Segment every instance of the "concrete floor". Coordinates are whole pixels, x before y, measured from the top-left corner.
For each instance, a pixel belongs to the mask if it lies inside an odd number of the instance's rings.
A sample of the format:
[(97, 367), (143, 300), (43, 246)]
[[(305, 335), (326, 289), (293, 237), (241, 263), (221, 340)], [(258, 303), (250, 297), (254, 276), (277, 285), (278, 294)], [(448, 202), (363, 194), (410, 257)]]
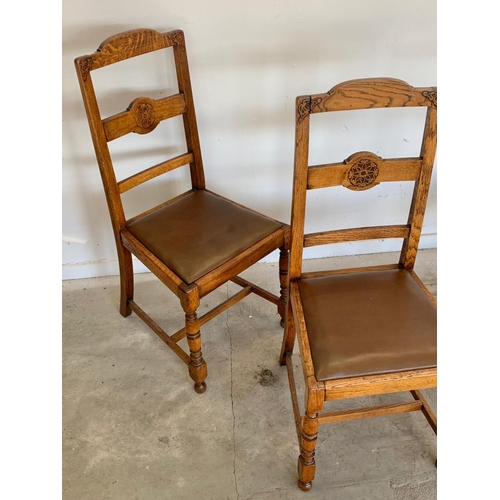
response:
[[(123, 319), (118, 312), (118, 277), (63, 281), (63, 496), (64, 500), (249, 499), (259, 500), (310, 499), (427, 500), (436, 498), (436, 437), (420, 412), (326, 425), (320, 428), (316, 455), (317, 469), (313, 488), (308, 494), (298, 490), (296, 468), (298, 452), (286, 369), (277, 363), (283, 333), (274, 306), (252, 294), (202, 328), (203, 352), (208, 365), (207, 391), (202, 396), (195, 393), (185, 365), (170, 350), (135, 314)], [(183, 315), (177, 300), (152, 274), (136, 275), (136, 300), (169, 334), (183, 326)], [(306, 261), (306, 270), (394, 262), (396, 254), (381, 254), (355, 258), (349, 257)], [(257, 264), (243, 275), (276, 293), (278, 289), (278, 264)], [(426, 250), (419, 253), (416, 270), (431, 291), (436, 294), (436, 250)], [(327, 410), (411, 400), (409, 393), (326, 403)], [(201, 312), (221, 301), (240, 287), (230, 284), (217, 290), (201, 303)], [(297, 383), (303, 385), (299, 358), (297, 353), (294, 360)], [(436, 390), (423, 391), (436, 411)]]

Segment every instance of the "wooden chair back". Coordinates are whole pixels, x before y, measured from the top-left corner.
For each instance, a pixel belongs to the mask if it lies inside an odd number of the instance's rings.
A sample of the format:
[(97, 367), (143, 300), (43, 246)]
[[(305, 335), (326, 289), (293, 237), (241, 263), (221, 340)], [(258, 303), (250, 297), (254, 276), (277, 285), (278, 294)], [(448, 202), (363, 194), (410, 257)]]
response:
[[(415, 88), (400, 80), (388, 78), (373, 78), (348, 81), (335, 86), (328, 93), (297, 97), (296, 103), (296, 136), (293, 197), (291, 225), (290, 280), (299, 279), (302, 274), (303, 248), (323, 244), (384, 238), (403, 238), (403, 242), (399, 264), (403, 269), (413, 269), (422, 228), (437, 143), (437, 91), (435, 87)], [(308, 162), (309, 150), (310, 114), (337, 111), (414, 106), (426, 106), (427, 111), (420, 156), (415, 158), (398, 158), (384, 159), (370, 152), (358, 152), (351, 155), (344, 162), (310, 166)], [(407, 224), (344, 229), (304, 234), (307, 190), (336, 186), (342, 186), (355, 191), (367, 190), (381, 183), (391, 181), (415, 181), (413, 195)]]
[[(98, 163), (103, 183), (115, 236), (119, 241), (119, 232), (125, 228), (126, 222), (121, 196), (125, 192), (151, 179), (189, 163), (192, 189), (205, 189), (205, 180), (189, 71), (184, 34), (181, 30), (160, 33), (149, 29), (139, 29), (125, 32), (107, 39), (101, 44), (95, 53), (75, 58), (76, 69)], [(103, 118), (100, 113), (91, 76), (92, 71), (141, 55), (169, 47), (173, 49), (179, 93), (158, 100), (142, 97), (133, 100), (124, 112)], [(107, 143), (130, 133), (147, 134), (155, 129), (160, 122), (182, 114), (187, 147), (187, 152), (146, 169), (118, 182)]]

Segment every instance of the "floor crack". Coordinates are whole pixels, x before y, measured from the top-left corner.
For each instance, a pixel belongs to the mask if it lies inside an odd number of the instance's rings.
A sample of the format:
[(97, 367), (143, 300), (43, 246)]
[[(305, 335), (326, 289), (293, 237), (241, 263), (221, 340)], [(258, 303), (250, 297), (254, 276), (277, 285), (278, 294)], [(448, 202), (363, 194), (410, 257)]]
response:
[[(240, 498), (237, 481), (236, 470), (236, 456), (235, 433), (235, 415), (234, 411), (233, 388), (233, 355), (232, 338), (228, 322), (228, 311), (226, 311), (226, 326), (229, 338), (229, 347), (230, 375), (230, 391), (231, 399), (232, 421), (232, 429), (233, 451), (233, 471), (234, 481), (237, 498), (238, 499)], [(227, 282), (226, 286), (227, 298), (229, 298), (229, 285)]]

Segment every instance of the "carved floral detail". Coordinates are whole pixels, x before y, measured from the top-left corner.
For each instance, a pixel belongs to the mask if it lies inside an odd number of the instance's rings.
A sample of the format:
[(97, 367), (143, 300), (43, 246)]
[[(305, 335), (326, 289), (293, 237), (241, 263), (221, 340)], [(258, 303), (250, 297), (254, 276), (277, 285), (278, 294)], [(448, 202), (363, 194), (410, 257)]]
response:
[(298, 107), (298, 112), (299, 116), (298, 118), (298, 122), (302, 122), (306, 116), (310, 113), (310, 100), (308, 99), (303, 99), (299, 102)]
[(135, 109), (135, 118), (136, 122), (141, 128), (146, 129), (152, 127), (155, 123), (155, 115), (154, 108), (152, 104), (148, 102), (139, 103)]
[(86, 81), (88, 75), (92, 66), (93, 62), (93, 56), (87, 56), (79, 62), (80, 69), (83, 81)]
[(425, 97), (430, 101), (431, 101), (433, 107), (437, 108), (437, 90), (433, 90), (431, 91), (423, 91), (422, 94)]
[(376, 163), (372, 160), (368, 158), (358, 160), (348, 171), (348, 179), (350, 184), (358, 188), (365, 188), (369, 186), (374, 183), (379, 174), (379, 169)]
[(172, 45), (175, 45), (185, 51), (185, 43), (183, 33), (179, 31), (175, 31), (175, 32), (169, 34), (168, 37)]

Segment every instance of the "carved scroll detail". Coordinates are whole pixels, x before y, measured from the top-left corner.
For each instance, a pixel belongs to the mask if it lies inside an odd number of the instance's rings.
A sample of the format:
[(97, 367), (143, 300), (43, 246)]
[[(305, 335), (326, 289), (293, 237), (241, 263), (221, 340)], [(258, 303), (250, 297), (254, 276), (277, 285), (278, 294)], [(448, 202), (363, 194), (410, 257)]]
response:
[(87, 56), (79, 62), (80, 69), (83, 81), (86, 81), (89, 73), (92, 67), (93, 61), (93, 56)]
[(298, 118), (298, 122), (302, 122), (306, 116), (310, 113), (310, 100), (305, 98), (300, 101), (298, 105), (298, 112), (299, 116)]
[(436, 90), (430, 91), (423, 91), (422, 94), (425, 97), (432, 103), (432, 107), (437, 108), (437, 88)]
[(320, 104), (323, 99), (324, 98), (319, 97), (318, 98), (312, 99), (311, 102), (311, 111), (319, 104)]
[(352, 187), (346, 186), (352, 189), (365, 189), (371, 186), (377, 178), (379, 174), (379, 169), (377, 163), (368, 158), (363, 158), (356, 162), (350, 169), (347, 174), (347, 177)]
[(183, 33), (180, 31), (176, 31), (172, 33), (169, 33), (167, 36), (172, 45), (176, 45), (177, 46), (184, 51), (185, 51), (185, 42)]

